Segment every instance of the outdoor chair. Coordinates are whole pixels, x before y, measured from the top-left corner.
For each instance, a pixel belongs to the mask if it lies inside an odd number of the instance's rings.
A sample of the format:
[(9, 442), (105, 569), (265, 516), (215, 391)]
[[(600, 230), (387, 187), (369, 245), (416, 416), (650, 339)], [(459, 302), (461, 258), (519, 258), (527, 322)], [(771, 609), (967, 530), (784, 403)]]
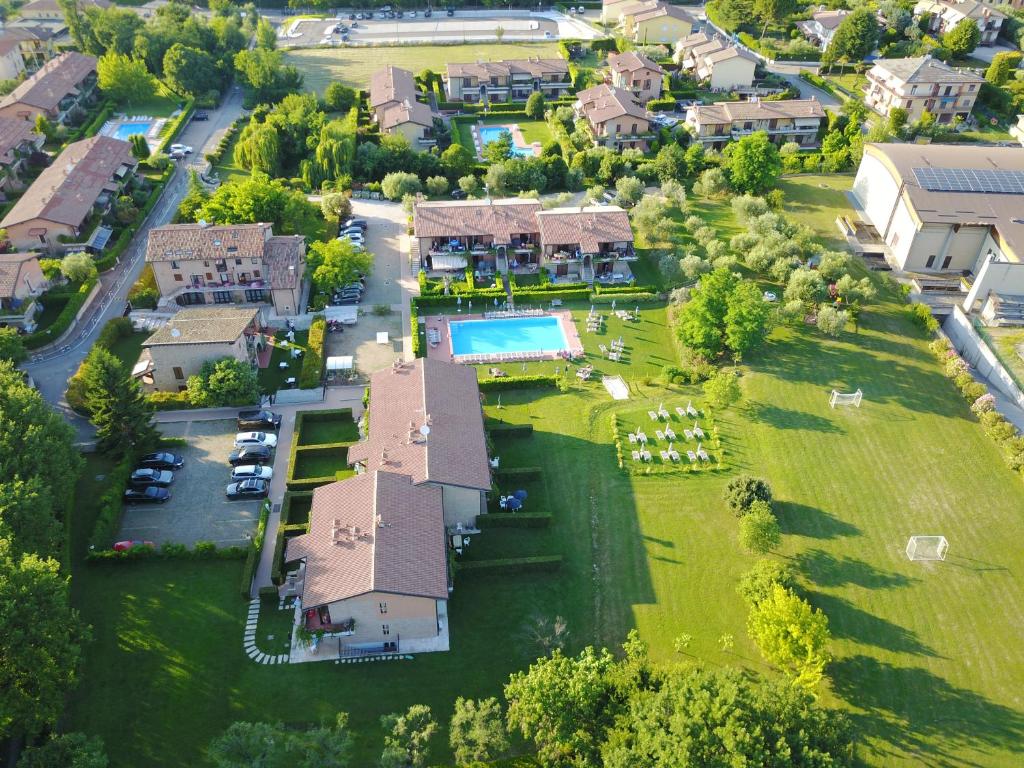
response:
[(695, 425), (693, 429), (693, 433), (696, 437), (701, 438), (705, 438), (705, 433), (700, 427)]
[(697, 452), (698, 457), (703, 461), (709, 461), (710, 459), (708, 453), (702, 449), (699, 449)]
[(632, 458), (635, 462), (641, 460), (641, 455), (639, 451), (634, 450), (630, 453), (632, 454)]
[(604, 355), (608, 355), (609, 351), (607, 346), (603, 344), (600, 344), (599, 347), (600, 352)]
[(680, 418), (686, 415), (686, 411), (682, 407), (678, 406), (674, 409)]
[(652, 455), (650, 451), (644, 450), (642, 453), (643, 459), (646, 463), (652, 461)]
[(680, 455), (677, 451), (673, 450), (669, 452), (670, 457), (673, 462), (677, 462), (680, 461)]
[(692, 463), (697, 463), (698, 459), (697, 454), (691, 450), (686, 451), (689, 461)]
[(651, 410), (647, 412), (649, 416), (652, 421), (659, 421), (659, 417), (656, 411)]
[(634, 445), (637, 441), (636, 435), (632, 432), (628, 434), (629, 442)]
[(684, 429), (684, 435), (687, 440), (692, 440), (694, 439), (694, 435), (692, 431), (688, 429)]
[(658, 440), (662, 440), (662, 442), (665, 438), (665, 434), (660, 430), (656, 430), (655, 434)]
[(621, 358), (621, 354), (618, 352), (611, 352), (607, 355), (609, 360), (615, 362), (619, 362)]
[(671, 460), (669, 452), (666, 450), (661, 450), (660, 453), (661, 460), (666, 463), (667, 463)]
[(692, 407), (692, 403), (687, 405), (687, 413), (689, 416), (696, 417), (698, 416), (698, 412), (696, 408)]
[(667, 427), (665, 430), (666, 437), (672, 440), (676, 440), (676, 433), (672, 429)]

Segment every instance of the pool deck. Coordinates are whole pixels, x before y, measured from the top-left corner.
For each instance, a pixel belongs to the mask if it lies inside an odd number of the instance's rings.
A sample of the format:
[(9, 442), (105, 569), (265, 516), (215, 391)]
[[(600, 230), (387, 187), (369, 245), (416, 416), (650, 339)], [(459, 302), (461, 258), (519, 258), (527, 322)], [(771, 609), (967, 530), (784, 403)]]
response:
[(512, 155), (516, 157), (537, 157), (541, 156), (542, 146), (540, 142), (527, 143), (518, 124), (514, 123), (504, 124), (485, 124), (479, 120), (472, 128), (471, 132), (473, 136), (478, 159), (483, 160), (483, 149), (485, 145), (482, 138), (481, 129), (488, 129), (507, 130), (511, 134), (513, 145), (519, 152)]
[[(560, 351), (550, 352), (521, 352), (454, 356), (449, 326), (449, 321), (476, 320), (486, 319), (482, 314), (466, 314), (464, 315), (430, 315), (425, 318), (425, 325), (429, 339), (430, 331), (437, 330), (440, 340), (438, 344), (427, 344), (427, 356), (431, 359), (443, 360), (447, 362), (461, 362), (476, 364), (534, 360), (554, 360), (566, 357), (565, 353)], [(584, 352), (579, 333), (571, 314), (568, 310), (546, 312), (546, 316), (558, 317), (568, 344), (570, 356), (582, 356)]]

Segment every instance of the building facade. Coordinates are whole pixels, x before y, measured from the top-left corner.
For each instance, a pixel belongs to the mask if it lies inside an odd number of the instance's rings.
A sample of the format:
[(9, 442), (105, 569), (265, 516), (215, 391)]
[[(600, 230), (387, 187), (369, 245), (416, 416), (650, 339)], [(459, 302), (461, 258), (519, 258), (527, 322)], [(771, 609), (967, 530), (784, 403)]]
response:
[(865, 98), (866, 105), (886, 117), (896, 107), (906, 109), (910, 123), (919, 120), (925, 111), (931, 113), (939, 124), (950, 124), (957, 118), (966, 119), (970, 115), (984, 79), (974, 73), (955, 69), (938, 60), (927, 56), (907, 59), (879, 59), (867, 73), (868, 83)]
[(810, 19), (798, 23), (798, 27), (808, 41), (817, 46), (821, 51), (825, 51), (831, 42), (836, 30), (850, 12), (844, 9), (837, 10), (821, 10), (813, 13)]
[(534, 93), (541, 93), (546, 100), (561, 98), (569, 93), (572, 86), (566, 60), (559, 58), (528, 58), (528, 59), (467, 63), (449, 63), (444, 77), (447, 100), (454, 102), (481, 103), (517, 101), (525, 101)]
[(54, 123), (64, 124), (71, 115), (85, 111), (94, 102), (97, 79), (96, 67), (97, 59), (71, 50), (47, 62), (18, 86), (9, 94), (0, 99), (0, 117), (10, 117), (34, 122), (40, 114)]
[(751, 87), (755, 79), (756, 59), (752, 54), (729, 43), (716, 35), (698, 32), (677, 41), (674, 56), (682, 72), (689, 73), (697, 82), (704, 83), (713, 91), (729, 91)]
[(36, 328), (35, 318), (41, 308), (35, 300), (41, 295), (48, 285), (40, 267), (36, 253), (9, 253), (0, 255), (0, 324), (13, 326), (29, 332)]
[(665, 70), (645, 55), (631, 51), (620, 54), (608, 54), (608, 66), (613, 87), (629, 91), (640, 103), (646, 103), (661, 96)]
[(925, 14), (929, 14), (929, 31), (937, 35), (945, 34), (966, 18), (974, 21), (980, 32), (980, 46), (990, 46), (995, 45), (1001, 29), (1006, 19), (1006, 15), (991, 6), (972, 0), (920, 0), (914, 8), (914, 17), (920, 17)]
[(808, 148), (817, 146), (819, 129), (826, 116), (820, 102), (812, 98), (802, 100), (719, 102), (709, 105), (694, 105), (687, 108), (686, 123), (692, 130), (695, 137), (706, 148), (721, 150), (730, 142), (759, 131), (765, 131), (773, 142), (780, 145), (791, 141)]
[(434, 115), (429, 106), (417, 101), (417, 89), (412, 72), (396, 67), (388, 66), (372, 74), (370, 88), (370, 106), (373, 119), (384, 133), (404, 136), (409, 142), (411, 147), (418, 150), (426, 149), (437, 144), (434, 132)]
[(26, 166), (34, 154), (41, 152), (45, 137), (35, 132), (33, 126), (25, 121), (13, 118), (0, 118), (0, 190), (8, 191), (19, 190), (23, 187), (22, 177)]
[(629, 148), (636, 148), (646, 151), (651, 136), (650, 121), (652, 116), (629, 91), (603, 84), (578, 92), (574, 110), (577, 117), (586, 121), (594, 138), (594, 144), (619, 151)]
[(691, 14), (681, 7), (660, 2), (631, 13), (624, 18), (624, 31), (628, 38), (638, 45), (653, 45), (657, 44), (672, 45), (678, 40), (691, 34), (699, 24)]

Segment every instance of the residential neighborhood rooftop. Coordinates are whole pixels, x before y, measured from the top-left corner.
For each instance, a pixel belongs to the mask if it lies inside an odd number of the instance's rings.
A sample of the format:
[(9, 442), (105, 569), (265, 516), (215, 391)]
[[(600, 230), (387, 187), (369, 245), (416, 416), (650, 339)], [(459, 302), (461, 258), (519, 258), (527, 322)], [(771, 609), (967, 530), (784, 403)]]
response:
[(734, 121), (745, 120), (783, 119), (825, 117), (825, 112), (820, 102), (813, 98), (773, 101), (757, 100), (733, 102), (718, 102), (708, 105), (695, 105), (690, 107), (702, 123), (730, 123)]
[(984, 83), (984, 78), (968, 70), (962, 70), (951, 67), (943, 62), (928, 55), (921, 57), (890, 59), (877, 59), (874, 63), (874, 69), (879, 69), (892, 76), (902, 81), (910, 83)]
[(510, 244), (512, 235), (537, 231), (536, 214), (542, 209), (539, 201), (516, 198), (512, 199), (420, 202), (414, 206), (414, 233), (416, 237), (431, 237), (493, 235), (497, 244)]
[(27, 121), (15, 118), (5, 117), (0, 117), (0, 164), (8, 164), (14, 161), (13, 151), (24, 142), (40, 139), (40, 134), (36, 133), (33, 124)]
[(16, 288), (20, 280), (24, 266), (37, 258), (37, 254), (29, 252), (0, 254), (0, 298), (10, 298), (14, 296)]
[(179, 344), (229, 343), (236, 341), (253, 322), (259, 310), (255, 308), (211, 307), (194, 307), (180, 309), (167, 323), (158, 329), (142, 343), (146, 347)]
[(369, 102), (372, 109), (375, 109), (390, 102), (416, 101), (416, 86), (413, 74), (407, 70), (388, 65), (372, 74), (369, 92), (370, 93)]
[(568, 73), (568, 62), (560, 58), (532, 58), (500, 60), (488, 62), (452, 63), (447, 64), (447, 72), (448, 76), (487, 78), (494, 76), (510, 76), (518, 74), (524, 74), (536, 77), (553, 74), (564, 75)]
[(401, 124), (412, 123), (429, 127), (433, 125), (433, 112), (429, 106), (414, 100), (407, 99), (397, 104), (386, 107), (379, 114), (379, 122), (382, 129), (387, 130)]
[(619, 54), (612, 53), (608, 55), (608, 66), (614, 71), (622, 73), (629, 73), (644, 69), (649, 69), (664, 74), (664, 69), (644, 54), (632, 51), (629, 51)]
[(240, 258), (262, 256), (268, 239), (271, 235), (272, 225), (268, 223), (222, 225), (212, 225), (201, 223), (186, 223), (166, 225), (152, 228), (149, 233), (145, 258), (147, 262), (205, 259)]
[(583, 253), (597, 253), (601, 243), (633, 242), (633, 235), (627, 212), (618, 206), (587, 206), (589, 207), (559, 208), (537, 212), (537, 218), (539, 229), (543, 242), (562, 245), (578, 244)]
[(269, 272), (269, 282), (272, 289), (294, 289), (302, 282), (304, 268), (303, 263), (305, 238), (300, 235), (274, 235), (265, 240), (263, 255), (266, 266)]
[(850, 10), (840, 9), (830, 10), (818, 11), (812, 14), (812, 19), (826, 29), (836, 29), (850, 13)]
[[(62, 10), (57, 0), (33, 0), (19, 9), (21, 14), (27, 18), (32, 18), (32, 14), (40, 12), (59, 12)], [(107, 9), (113, 4), (107, 0), (77, 0), (76, 5), (81, 11), (91, 7), (101, 9)]]
[(92, 71), (96, 70), (97, 58), (69, 50), (49, 61), (6, 96), (0, 99), (0, 108), (18, 104), (24, 104), (48, 111), (54, 110), (67, 95), (77, 93), (76, 86)]
[(577, 101), (588, 119), (595, 124), (603, 123), (610, 119), (626, 116), (647, 120), (651, 116), (629, 91), (605, 84), (601, 84), (577, 93)]
[(656, 5), (638, 11), (632, 14), (634, 22), (638, 22), (661, 17), (668, 17), (687, 21), (694, 24), (697, 23), (695, 17), (683, 8), (665, 3), (657, 3)]

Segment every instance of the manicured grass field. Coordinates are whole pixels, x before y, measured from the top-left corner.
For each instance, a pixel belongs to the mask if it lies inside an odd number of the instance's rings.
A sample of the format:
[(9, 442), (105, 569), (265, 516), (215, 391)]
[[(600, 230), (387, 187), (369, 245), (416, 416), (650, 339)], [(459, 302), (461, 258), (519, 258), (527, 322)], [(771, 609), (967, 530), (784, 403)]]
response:
[(347, 448), (331, 448), (301, 451), (297, 455), (293, 475), (295, 479), (303, 479), (329, 477), (333, 477), (339, 472), (343, 472), (347, 475), (355, 474), (349, 467), (347, 463)]
[[(261, 393), (270, 394), (286, 387), (285, 380), (290, 377), (298, 377), (302, 362), (302, 358), (292, 358), (291, 353), (292, 348), (306, 349), (308, 334), (308, 330), (296, 330), (295, 335), (295, 342), (287, 347), (275, 345), (271, 354), (271, 359), (267, 367), (257, 370), (257, 377)], [(287, 331), (282, 330), (275, 333), (275, 342), (285, 340)], [(283, 368), (279, 366), (283, 362), (288, 362), (289, 368)]]
[(135, 332), (117, 340), (110, 349), (111, 353), (121, 361), (129, 371), (130, 371), (141, 355), (142, 343), (152, 334), (145, 332)]
[(329, 420), (304, 420), (299, 440), (299, 444), (304, 446), (346, 442), (356, 442), (359, 438), (358, 428), (350, 415), (340, 415)]
[(436, 45), (363, 47), (352, 47), (325, 49), (304, 49), (285, 52), (285, 62), (297, 67), (304, 76), (306, 88), (321, 94), (330, 82), (338, 81), (355, 88), (367, 89), (373, 72), (388, 64), (407, 69), (418, 75), (424, 68), (442, 74), (449, 62), (470, 62), (533, 57), (560, 58), (557, 42), (545, 43), (531, 43)]

